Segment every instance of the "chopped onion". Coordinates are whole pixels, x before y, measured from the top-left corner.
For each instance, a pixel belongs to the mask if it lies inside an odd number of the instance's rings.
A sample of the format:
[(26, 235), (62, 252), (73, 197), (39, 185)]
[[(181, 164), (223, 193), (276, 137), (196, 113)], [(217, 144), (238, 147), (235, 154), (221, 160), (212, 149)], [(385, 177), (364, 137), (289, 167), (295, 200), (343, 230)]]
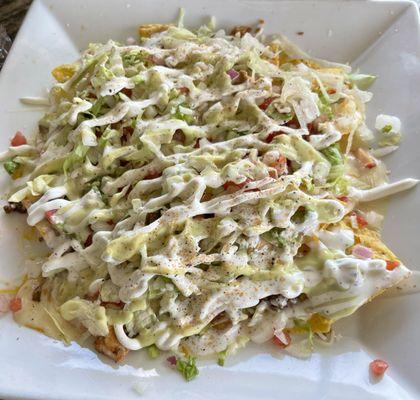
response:
[(235, 69), (231, 69), (227, 71), (227, 73), (230, 77), (232, 80), (239, 76), (239, 74)]
[(369, 226), (373, 227), (377, 229), (380, 229), (382, 222), (384, 218), (382, 215), (373, 211), (370, 211), (366, 213), (366, 220)]
[(363, 259), (365, 259), (372, 258), (373, 254), (372, 250), (364, 246), (358, 244), (356, 245), (355, 245), (352, 251), (352, 254), (357, 257)]
[(132, 388), (137, 394), (141, 396), (145, 394), (145, 392), (152, 388), (152, 382), (146, 380), (147, 378), (143, 379), (140, 379), (133, 384)]
[(167, 362), (172, 366), (176, 365), (177, 361), (176, 356), (171, 356), (167, 358)]

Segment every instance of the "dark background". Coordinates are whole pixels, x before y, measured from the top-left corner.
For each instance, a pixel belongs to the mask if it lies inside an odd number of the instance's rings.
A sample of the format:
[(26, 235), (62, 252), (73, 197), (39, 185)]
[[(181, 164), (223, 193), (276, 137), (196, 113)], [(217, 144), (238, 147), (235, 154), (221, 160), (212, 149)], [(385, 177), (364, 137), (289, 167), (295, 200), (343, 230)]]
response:
[(3, 25), (11, 39), (13, 40), (29, 7), (32, 1), (33, 0), (0, 0), (0, 25)]
[(0, 70), (1, 70), (11, 44), (17, 33), (25, 15), (32, 1), (33, 0), (0, 0)]

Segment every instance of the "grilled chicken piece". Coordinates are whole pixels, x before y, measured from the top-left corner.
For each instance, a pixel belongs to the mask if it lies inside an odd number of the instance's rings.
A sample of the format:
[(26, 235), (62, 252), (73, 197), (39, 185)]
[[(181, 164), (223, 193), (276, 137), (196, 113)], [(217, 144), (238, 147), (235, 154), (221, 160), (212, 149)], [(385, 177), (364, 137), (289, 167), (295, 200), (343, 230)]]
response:
[(125, 358), (129, 351), (129, 350), (119, 343), (114, 331), (113, 327), (110, 326), (108, 335), (104, 337), (98, 337), (95, 341), (95, 349), (99, 352), (111, 358), (116, 362), (121, 362)]

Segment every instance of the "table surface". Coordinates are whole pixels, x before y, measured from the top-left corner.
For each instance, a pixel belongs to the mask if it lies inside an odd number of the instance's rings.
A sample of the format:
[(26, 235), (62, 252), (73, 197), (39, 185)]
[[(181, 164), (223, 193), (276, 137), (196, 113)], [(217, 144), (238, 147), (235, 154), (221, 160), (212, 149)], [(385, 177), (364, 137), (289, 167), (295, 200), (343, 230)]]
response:
[[(0, 0), (0, 25), (4, 25), (8, 34), (11, 38), (13, 40), (18, 30), (29, 7), (33, 0)], [(414, 0), (419, 4), (420, 4), (420, 0)]]

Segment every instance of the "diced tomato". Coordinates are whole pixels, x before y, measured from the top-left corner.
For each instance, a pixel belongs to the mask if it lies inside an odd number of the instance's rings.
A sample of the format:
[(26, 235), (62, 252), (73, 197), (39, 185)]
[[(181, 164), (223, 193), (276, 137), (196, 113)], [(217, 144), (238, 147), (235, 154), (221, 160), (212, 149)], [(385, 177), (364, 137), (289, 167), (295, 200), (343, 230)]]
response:
[(119, 302), (101, 302), (101, 306), (107, 307), (110, 308), (115, 308), (120, 309), (124, 308), (125, 303), (121, 301)]
[(183, 95), (188, 95), (189, 93), (189, 89), (186, 87), (182, 87), (180, 88), (179, 89), (180, 93), (185, 94)]
[(285, 125), (291, 128), (296, 129), (299, 127), (299, 123), (296, 117), (294, 116), (291, 120), (287, 121)]
[(177, 129), (174, 133), (173, 137), (171, 138), (174, 140), (180, 142), (184, 144), (186, 140), (186, 137), (184, 133), (181, 129)]
[(150, 213), (146, 215), (145, 224), (148, 225), (155, 221), (159, 218), (160, 218), (161, 214), (160, 210), (158, 211), (157, 211)]
[(149, 172), (144, 178), (144, 180), (153, 179), (160, 177), (162, 174), (162, 172), (155, 170), (153, 170)]
[(315, 131), (315, 127), (314, 123), (310, 122), (312, 123), (309, 123), (307, 124), (307, 128), (309, 132), (309, 133), (313, 133)]
[(84, 246), (86, 248), (90, 246), (92, 244), (93, 240), (93, 233), (90, 233), (85, 241)]
[(349, 198), (346, 196), (340, 196), (336, 198), (341, 201), (346, 203), (349, 202)]
[(265, 111), (273, 101), (275, 99), (273, 98), (268, 98), (264, 100), (263, 103), (260, 104), (259, 107), (261, 110)]
[(308, 254), (311, 250), (311, 249), (307, 244), (303, 243), (302, 244), (298, 250), (298, 256), (304, 256)]
[(267, 143), (271, 143), (275, 136), (277, 136), (276, 133), (277, 132), (273, 132), (271, 133), (267, 136), (265, 140)]
[(134, 131), (134, 128), (130, 126), (125, 126), (122, 131), (121, 140), (124, 143), (128, 142), (128, 141), (131, 137)]
[(100, 293), (99, 290), (94, 293), (89, 294), (89, 293), (84, 296), (85, 299), (87, 300), (94, 301), (98, 299)]
[(57, 210), (58, 209), (55, 209), (51, 210), (45, 212), (45, 217), (49, 223), (54, 224), (53, 216), (56, 214)]
[(197, 220), (201, 220), (213, 218), (215, 217), (215, 214), (213, 213), (206, 213), (208, 214), (203, 214), (194, 216), (193, 218)]
[(370, 363), (370, 370), (371, 370), (373, 374), (378, 375), (378, 376), (383, 375), (388, 368), (389, 364), (385, 361), (380, 359), (376, 359)]
[(279, 135), (284, 134), (284, 132), (280, 131), (274, 131), (276, 132), (271, 132), (265, 139), (266, 143), (271, 143), (275, 137)]
[(272, 178), (276, 179), (277, 177), (277, 175), (275, 171), (271, 170), (269, 172), (269, 176)]
[(171, 356), (167, 358), (167, 362), (172, 366), (175, 366), (177, 362), (177, 360), (176, 356)]
[(336, 92), (336, 90), (331, 88), (332, 89), (328, 89), (327, 92), (329, 94), (335, 94)]
[(204, 193), (202, 196), (200, 201), (203, 202), (204, 202), (208, 201), (212, 199), (212, 195), (211, 194), (207, 192), (208, 193)]
[(273, 342), (279, 347), (283, 349), (289, 346), (291, 342), (291, 338), (288, 332), (287, 331), (283, 331), (279, 337), (275, 335), (274, 337), (273, 335)]
[(244, 182), (240, 183), (236, 183), (232, 181), (226, 181), (223, 185), (224, 189), (227, 190), (228, 190), (232, 188), (238, 190), (242, 188), (247, 185), (250, 181), (250, 179), (246, 179)]
[(387, 260), (386, 263), (386, 269), (390, 271), (394, 270), (396, 268), (400, 265), (400, 262), (398, 261), (393, 261)]
[(368, 223), (365, 218), (360, 215), (357, 213), (353, 212), (352, 215), (354, 215), (356, 218), (357, 223), (360, 229), (368, 225)]
[(22, 302), (21, 298), (17, 297), (16, 297), (12, 299), (11, 298), (9, 305), (11, 311), (15, 313), (22, 309)]
[(121, 91), (122, 93), (126, 95), (126, 96), (131, 98), (132, 94), (132, 89), (127, 88), (123, 88)]
[(27, 144), (27, 140), (25, 136), (19, 131), (17, 131), (14, 136), (11, 140), (11, 146), (15, 146), (14, 147), (23, 145)]
[(151, 55), (148, 57), (148, 61), (153, 64), (156, 65), (165, 66), (166, 64), (165, 59), (162, 57), (160, 57), (155, 55)]
[(360, 215), (357, 214), (356, 217), (357, 222), (359, 226), (360, 227), (362, 228), (368, 225), (368, 223), (365, 218)]
[(285, 156), (280, 156), (278, 160), (274, 163), (270, 165), (272, 167), (276, 169), (278, 175), (282, 175), (288, 173), (287, 160)]

